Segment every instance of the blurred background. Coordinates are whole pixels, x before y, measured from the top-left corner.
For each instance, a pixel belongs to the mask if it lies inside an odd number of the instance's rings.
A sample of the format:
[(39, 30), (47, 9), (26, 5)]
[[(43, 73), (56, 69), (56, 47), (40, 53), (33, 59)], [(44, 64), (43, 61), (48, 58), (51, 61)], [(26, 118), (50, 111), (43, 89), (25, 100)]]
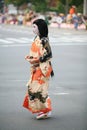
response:
[(77, 17), (78, 19), (78, 24), (81, 25), (82, 28), (87, 28), (87, 0), (42, 0), (44, 1), (40, 0), (0, 0), (0, 23), (8, 24), (25, 25), (26, 25), (30, 26), (35, 19), (39, 17), (45, 19), (48, 24), (52, 26), (56, 26), (55, 22), (56, 23), (57, 23), (60, 28), (60, 24), (62, 24), (62, 27), (66, 27), (66, 22), (68, 25), (67, 24), (68, 28), (70, 23), (70, 27), (73, 27), (73, 25), (72, 25), (74, 21), (73, 19)]
[[(0, 0), (0, 130), (45, 130), (43, 129), (52, 130), (87, 130), (87, 0)], [(35, 35), (32, 30), (32, 23), (36, 18), (41, 18), (45, 20), (49, 26), (49, 36), (50, 44), (52, 48), (53, 56), (52, 64), (55, 75), (51, 81), (49, 85), (49, 94), (52, 100), (53, 111), (52, 112), (52, 118), (45, 120), (41, 121), (37, 121), (36, 118), (23, 108), (22, 105), (27, 88), (26, 84), (29, 78), (30, 73), (29, 64), (25, 60), (25, 55), (29, 53), (29, 51), (31, 44), (34, 39)]]

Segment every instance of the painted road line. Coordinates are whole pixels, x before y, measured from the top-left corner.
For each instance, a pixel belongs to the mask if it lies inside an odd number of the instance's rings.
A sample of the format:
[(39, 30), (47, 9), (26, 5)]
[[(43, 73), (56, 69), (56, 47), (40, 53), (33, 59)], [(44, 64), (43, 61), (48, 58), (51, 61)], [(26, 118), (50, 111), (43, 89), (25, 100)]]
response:
[(29, 46), (31, 45), (24, 43), (26, 44), (15, 44), (9, 45), (5, 44), (7, 45), (3, 44), (5, 45), (0, 45), (0, 47), (24, 47)]
[[(31, 46), (31, 44), (25, 44), (27, 43), (23, 44), (9, 44), (11, 45), (7, 44), (6, 45), (4, 44), (5, 45), (0, 45), (0, 47), (22, 47)], [(56, 47), (59, 46), (87, 46), (87, 44), (86, 43), (82, 44), (77, 43), (79, 44), (71, 44), (67, 43), (69, 44), (50, 44), (50, 45), (55, 47), (56, 45)]]
[(28, 38), (22, 37), (24, 38), (20, 38), (20, 39), (25, 41), (28, 42), (32, 42), (34, 41), (30, 38)]
[(67, 45), (72, 46), (81, 46), (85, 45), (86, 47), (87, 43), (86, 42), (84, 43), (78, 43), (80, 42), (76, 43), (68, 42), (70, 43), (53, 43), (55, 44), (51, 43), (49, 44), (52, 46), (69, 46)]
[(8, 44), (12, 44), (13, 42), (14, 41), (3, 40), (5, 39), (0, 39), (0, 42), (3, 43)]
[(23, 40), (15, 38), (6, 38), (6, 40), (7, 40), (20, 43), (26, 43), (25, 40)]
[(71, 93), (65, 92), (62, 92), (58, 93), (52, 93), (52, 95), (69, 95)]

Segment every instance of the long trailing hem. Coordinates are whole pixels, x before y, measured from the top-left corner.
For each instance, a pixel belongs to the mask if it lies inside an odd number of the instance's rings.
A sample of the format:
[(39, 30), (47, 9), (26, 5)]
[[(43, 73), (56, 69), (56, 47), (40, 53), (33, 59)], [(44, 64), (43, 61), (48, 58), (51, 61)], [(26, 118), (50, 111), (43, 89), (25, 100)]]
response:
[[(31, 63), (30, 74), (31, 74), (30, 77), (29, 81), (27, 85), (28, 86), (28, 90), (27, 94), (26, 94), (24, 99), (23, 106), (24, 107), (26, 108), (33, 113), (37, 113), (42, 112), (46, 113), (52, 110), (51, 105), (51, 101), (49, 97), (48, 96), (49, 79), (52, 73), (51, 58), (52, 58), (51, 49), (49, 44), (49, 40), (47, 40), (47, 38), (41, 40), (40, 37), (36, 37), (33, 42), (31, 47), (29, 56), (27, 56), (32, 58), (32, 62), (29, 63)], [(39, 61), (37, 64), (36, 60), (37, 60), (37, 62), (39, 57)], [(27, 60), (29, 60), (28, 58)]]
[[(41, 112), (48, 113), (46, 112), (52, 111), (51, 105), (51, 101), (49, 97), (47, 98), (45, 104), (44, 105), (45, 107), (41, 109), (36, 109), (38, 108), (34, 109), (31, 107), (30, 108), (29, 102), (30, 102), (28, 94), (27, 93), (24, 99), (23, 106), (23, 107), (27, 109), (33, 113), (37, 113)], [(33, 102), (31, 103), (36, 102), (37, 104), (37, 100), (33, 100), (35, 101), (31, 101)]]

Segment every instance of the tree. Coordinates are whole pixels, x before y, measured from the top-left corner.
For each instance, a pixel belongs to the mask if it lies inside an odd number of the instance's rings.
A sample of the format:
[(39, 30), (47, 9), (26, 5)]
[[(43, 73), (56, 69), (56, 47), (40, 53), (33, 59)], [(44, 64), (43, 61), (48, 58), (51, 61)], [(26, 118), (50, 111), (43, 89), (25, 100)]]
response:
[(51, 7), (50, 8), (49, 3), (53, 2), (50, 0), (5, 0), (5, 4), (13, 4), (17, 6), (18, 7), (23, 4), (26, 3), (31, 3), (33, 8), (33, 10), (35, 10), (37, 12), (46, 12), (48, 10), (53, 10), (58, 12), (62, 12), (61, 11), (65, 13), (65, 11), (67, 15), (69, 8), (73, 5), (75, 5), (77, 8), (77, 10), (80, 9), (84, 10), (82, 9), (83, 5), (83, 1), (85, 0), (54, 0), (54, 4), (56, 1), (56, 3), (60, 3), (58, 4), (60, 5), (56, 4), (55, 3), (56, 7)]
[(23, 4), (27, 3), (31, 3), (33, 5), (33, 9), (37, 12), (45, 12), (47, 9), (47, 0), (42, 0), (44, 1), (40, 0), (5, 0), (5, 3), (8, 4), (13, 4), (17, 6), (17, 7)]
[(31, 0), (32, 6), (33, 4), (33, 9), (37, 12), (45, 12), (47, 9), (47, 0), (42, 0), (44, 1), (40, 0)]
[(4, 5), (4, 0), (0, 0), (0, 12), (3, 13)]
[(5, 4), (13, 4), (17, 6), (19, 6), (25, 3), (27, 3), (31, 0), (5, 0)]
[(60, 0), (60, 2), (64, 4), (65, 6), (68, 1), (69, 6), (70, 6), (74, 5), (78, 7), (80, 5), (83, 3), (83, 0)]
[(77, 12), (83, 12), (83, 1), (85, 0), (59, 0), (61, 1), (64, 6), (65, 4), (66, 11), (66, 15), (68, 13), (68, 9), (73, 5), (75, 5), (77, 9)]
[(71, 5), (75, 5), (77, 7), (82, 4), (83, 4), (83, 0), (70, 0), (72, 1), (68, 4), (71, 6)]

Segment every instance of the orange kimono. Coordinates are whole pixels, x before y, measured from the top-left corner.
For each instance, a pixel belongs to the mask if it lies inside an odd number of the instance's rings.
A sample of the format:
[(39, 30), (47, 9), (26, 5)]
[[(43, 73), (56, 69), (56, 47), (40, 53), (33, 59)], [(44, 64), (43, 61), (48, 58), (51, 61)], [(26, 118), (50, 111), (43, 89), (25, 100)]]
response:
[(32, 44), (30, 51), (30, 53), (29, 57), (33, 59), (41, 59), (38, 62), (31, 64), (31, 75), (29, 80), (27, 84), (28, 88), (27, 92), (24, 99), (23, 106), (24, 107), (31, 111), (33, 113), (37, 113), (42, 112), (46, 113), (52, 110), (51, 105), (51, 100), (49, 96), (48, 95), (49, 79), (52, 71), (51, 60), (50, 62), (51, 58), (51, 49), (49, 45), (49, 41), (48, 38), (45, 38), (44, 41), (45, 45), (42, 44), (43, 39), (42, 41), (38, 36), (37, 36)]

